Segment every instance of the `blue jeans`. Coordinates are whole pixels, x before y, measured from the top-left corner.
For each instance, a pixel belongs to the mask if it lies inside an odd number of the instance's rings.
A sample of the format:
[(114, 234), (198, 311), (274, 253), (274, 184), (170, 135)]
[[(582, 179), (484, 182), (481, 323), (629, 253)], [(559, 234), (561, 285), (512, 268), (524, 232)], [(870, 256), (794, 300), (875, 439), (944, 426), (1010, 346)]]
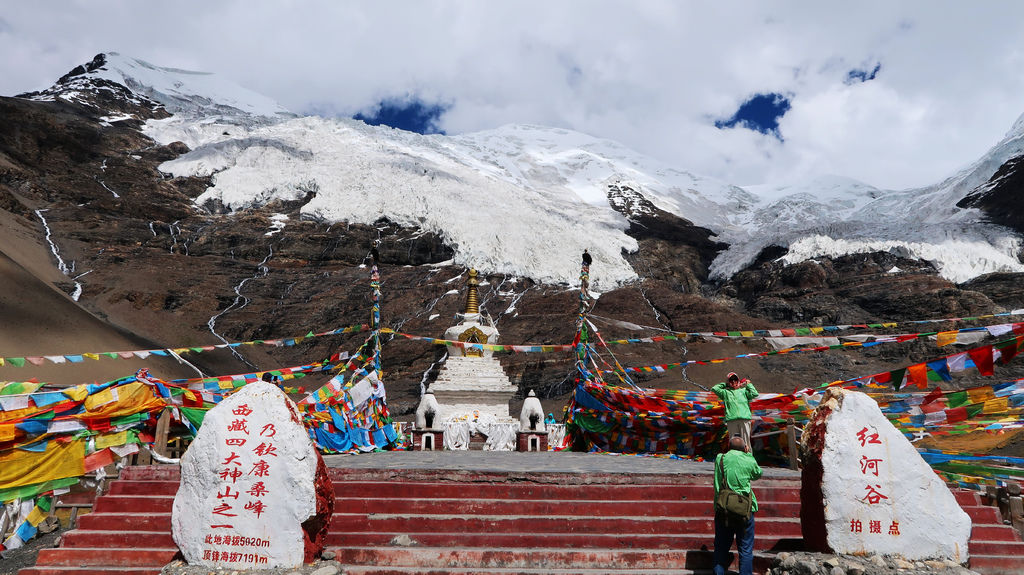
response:
[(725, 575), (727, 566), (730, 562), (729, 551), (735, 536), (739, 558), (739, 575), (752, 575), (753, 551), (755, 528), (754, 514), (752, 513), (750, 518), (744, 526), (730, 527), (724, 517), (720, 517), (716, 513), (715, 522), (715, 536), (713, 557), (714, 565), (713, 569), (714, 575)]

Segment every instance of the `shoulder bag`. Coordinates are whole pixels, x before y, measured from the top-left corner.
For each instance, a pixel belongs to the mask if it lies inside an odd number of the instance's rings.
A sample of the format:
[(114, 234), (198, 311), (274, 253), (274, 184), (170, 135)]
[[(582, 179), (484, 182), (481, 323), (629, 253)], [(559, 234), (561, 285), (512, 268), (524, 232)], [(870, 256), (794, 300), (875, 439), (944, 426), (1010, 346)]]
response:
[(725, 480), (724, 463), (724, 453), (719, 459), (720, 464), (715, 472), (720, 472), (719, 490), (715, 498), (715, 506), (716, 512), (724, 513), (731, 522), (746, 522), (751, 517), (752, 501), (751, 496), (742, 494), (729, 488)]

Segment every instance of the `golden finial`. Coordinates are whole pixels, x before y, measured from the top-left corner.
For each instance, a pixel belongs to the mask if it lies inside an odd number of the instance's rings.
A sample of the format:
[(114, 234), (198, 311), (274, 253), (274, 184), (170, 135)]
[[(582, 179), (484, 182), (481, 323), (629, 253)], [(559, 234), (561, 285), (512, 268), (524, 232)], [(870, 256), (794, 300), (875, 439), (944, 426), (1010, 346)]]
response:
[(468, 290), (467, 300), (465, 314), (467, 315), (479, 313), (479, 307), (477, 289), (479, 282), (477, 278), (477, 272), (473, 267), (469, 271), (469, 278), (467, 282)]

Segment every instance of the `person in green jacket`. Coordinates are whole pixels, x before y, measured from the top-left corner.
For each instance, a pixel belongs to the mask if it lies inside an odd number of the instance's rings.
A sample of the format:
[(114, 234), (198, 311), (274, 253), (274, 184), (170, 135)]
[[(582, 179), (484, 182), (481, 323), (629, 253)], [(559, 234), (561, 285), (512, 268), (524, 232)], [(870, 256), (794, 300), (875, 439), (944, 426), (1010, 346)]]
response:
[(755, 513), (758, 509), (756, 497), (751, 488), (750, 482), (762, 477), (762, 471), (747, 446), (740, 437), (735, 436), (730, 439), (729, 450), (717, 456), (715, 461), (714, 490), (716, 500), (723, 481), (732, 490), (745, 495), (749, 495), (751, 499), (751, 513), (749, 518), (744, 524), (736, 524), (729, 521), (724, 513), (716, 512), (715, 519), (715, 536), (713, 556), (713, 571), (715, 575), (724, 575), (730, 562), (728, 554), (735, 536), (739, 558), (739, 575), (751, 575), (755, 529)]
[(739, 435), (743, 440), (749, 452), (751, 444), (751, 415), (750, 403), (759, 393), (748, 378), (741, 379), (735, 372), (730, 372), (727, 376), (727, 380), (712, 387), (711, 391), (717, 395), (723, 402), (725, 407), (725, 420), (728, 430), (728, 437)]

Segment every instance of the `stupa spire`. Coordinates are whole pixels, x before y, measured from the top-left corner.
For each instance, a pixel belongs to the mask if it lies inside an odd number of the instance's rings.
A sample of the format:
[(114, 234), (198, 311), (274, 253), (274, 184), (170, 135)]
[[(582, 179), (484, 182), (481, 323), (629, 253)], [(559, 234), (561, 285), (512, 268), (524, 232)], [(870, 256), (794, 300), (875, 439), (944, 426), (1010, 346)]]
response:
[(466, 315), (479, 314), (479, 306), (477, 288), (479, 284), (477, 277), (477, 272), (474, 267), (469, 270), (469, 277), (467, 282), (468, 292), (465, 313)]

